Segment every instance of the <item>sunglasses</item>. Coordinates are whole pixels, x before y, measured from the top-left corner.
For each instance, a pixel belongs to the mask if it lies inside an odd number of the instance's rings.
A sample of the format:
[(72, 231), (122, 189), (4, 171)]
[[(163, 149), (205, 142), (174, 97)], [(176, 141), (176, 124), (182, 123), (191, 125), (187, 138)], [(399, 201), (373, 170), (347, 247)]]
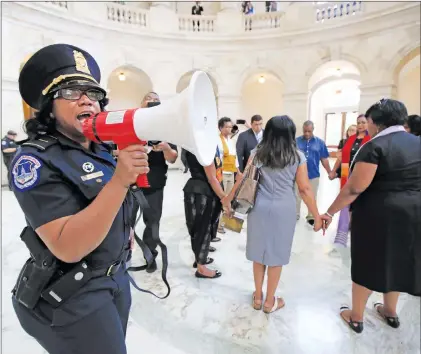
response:
[(64, 88), (57, 91), (56, 91), (53, 97), (55, 99), (59, 97), (63, 98), (67, 100), (76, 100), (80, 99), (83, 95), (85, 95), (92, 101), (100, 101), (105, 98), (105, 93), (101, 90), (93, 88), (90, 88), (83, 90), (79, 88)]

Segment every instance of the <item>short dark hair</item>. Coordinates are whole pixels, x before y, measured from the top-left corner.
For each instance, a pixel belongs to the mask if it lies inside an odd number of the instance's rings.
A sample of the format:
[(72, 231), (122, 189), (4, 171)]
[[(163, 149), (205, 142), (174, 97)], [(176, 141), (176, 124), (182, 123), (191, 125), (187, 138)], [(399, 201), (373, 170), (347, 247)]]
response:
[(391, 126), (398, 125), (403, 125), (408, 115), (407, 110), (404, 104), (398, 100), (390, 99), (381, 99), (381, 100), (372, 105), (367, 111), (365, 115), (367, 118), (371, 118), (375, 124), (379, 126), (383, 126), (387, 128)]
[(251, 118), (251, 123), (258, 122), (258, 121), (262, 121), (264, 119), (259, 115), (253, 115)]
[(310, 120), (308, 120), (303, 123), (303, 127), (308, 126), (312, 126), (314, 129), (314, 123)]
[(272, 168), (284, 168), (289, 165), (292, 165), (300, 161), (295, 139), (296, 127), (293, 121), (289, 116), (284, 115), (272, 117), (266, 124), (266, 127), (264, 131), (262, 140), (257, 147), (256, 159), (265, 166)]
[(409, 115), (407, 121), (408, 127), (410, 131), (410, 133), (417, 136), (421, 136), (421, 117), (418, 115)]
[(232, 124), (232, 120), (228, 117), (223, 117), (219, 119), (218, 124), (218, 128), (220, 129), (224, 128), (225, 124), (226, 123), (231, 122)]

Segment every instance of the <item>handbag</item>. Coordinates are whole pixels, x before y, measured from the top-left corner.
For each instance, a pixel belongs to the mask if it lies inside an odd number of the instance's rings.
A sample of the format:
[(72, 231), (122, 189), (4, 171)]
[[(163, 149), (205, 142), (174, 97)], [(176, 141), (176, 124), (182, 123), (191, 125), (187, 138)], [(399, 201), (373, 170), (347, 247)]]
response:
[(260, 176), (260, 169), (255, 164), (255, 155), (250, 159), (245, 169), (242, 181), (235, 194), (233, 199), (232, 206), (233, 210), (239, 213), (243, 214), (247, 214), (254, 207)]

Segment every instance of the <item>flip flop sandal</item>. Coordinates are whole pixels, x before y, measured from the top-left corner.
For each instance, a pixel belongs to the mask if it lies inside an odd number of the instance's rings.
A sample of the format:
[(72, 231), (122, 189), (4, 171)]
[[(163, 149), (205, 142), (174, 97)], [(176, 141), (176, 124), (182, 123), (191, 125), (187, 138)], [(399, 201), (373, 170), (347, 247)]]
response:
[[(206, 263), (205, 263), (206, 265), (210, 264), (214, 262), (214, 259), (209, 257), (208, 256)], [(196, 260), (193, 264), (193, 268), (197, 268), (197, 263)]]
[(252, 305), (255, 310), (261, 310), (263, 305), (263, 293), (262, 296), (261, 303), (259, 304), (256, 303), (255, 293), (253, 291), (252, 298)]
[(395, 329), (399, 327), (400, 325), (399, 317), (397, 316), (395, 317), (387, 316), (379, 311), (379, 306), (384, 306), (384, 304), (378, 302), (373, 305), (378, 315), (390, 326)]
[[(280, 297), (274, 297), (275, 300), (274, 303), (273, 307), (268, 311), (267, 310), (268, 308), (264, 306), (263, 307), (263, 313), (264, 311), (267, 315), (268, 314), (272, 313), (281, 309), (285, 306), (285, 301)], [(282, 304), (280, 307), (280, 303), (282, 303)]]
[(364, 329), (363, 324), (363, 322), (361, 322), (353, 321), (351, 317), (349, 321), (345, 319), (342, 315), (342, 313), (346, 310), (350, 310), (349, 306), (347, 306), (345, 305), (340, 307), (340, 315), (342, 319), (346, 322), (351, 329), (357, 333), (362, 333), (363, 329)]

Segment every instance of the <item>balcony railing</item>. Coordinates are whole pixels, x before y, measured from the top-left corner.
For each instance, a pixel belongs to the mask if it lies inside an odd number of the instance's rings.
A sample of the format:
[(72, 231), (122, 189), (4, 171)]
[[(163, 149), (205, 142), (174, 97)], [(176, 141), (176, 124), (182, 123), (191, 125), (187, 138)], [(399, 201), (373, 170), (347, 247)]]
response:
[(118, 4), (114, 2), (114, 3), (107, 2), (107, 20), (123, 24), (132, 25), (139, 27), (148, 27), (148, 11), (143, 9), (138, 9), (124, 5)]
[(322, 23), (326, 20), (329, 20), (337, 18), (341, 18), (350, 16), (354, 15), (358, 12), (362, 12), (362, 1), (354, 1), (352, 2), (330, 3), (324, 4), (316, 9), (316, 22)]
[(243, 15), (244, 21), (244, 31), (252, 31), (270, 29), (275, 29), (280, 27), (281, 20), (283, 13), (281, 12), (270, 12), (266, 13), (261, 13), (250, 15)]
[(183, 32), (214, 32), (215, 28), (216, 16), (181, 15), (178, 15), (179, 30)]

